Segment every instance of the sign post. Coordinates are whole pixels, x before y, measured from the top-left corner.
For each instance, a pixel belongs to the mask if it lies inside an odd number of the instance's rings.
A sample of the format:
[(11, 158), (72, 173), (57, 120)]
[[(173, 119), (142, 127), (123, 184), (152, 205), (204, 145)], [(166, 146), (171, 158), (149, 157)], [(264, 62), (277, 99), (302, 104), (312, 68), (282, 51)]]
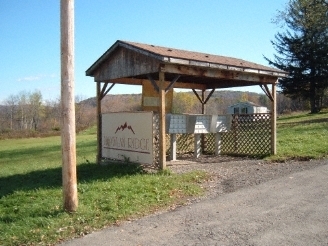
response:
[(61, 133), (62, 155), (62, 177), (63, 187), (64, 209), (69, 212), (73, 212), (76, 211), (78, 205), (77, 190), (76, 165), (76, 146), (75, 123), (75, 112), (74, 89), (74, 0), (61, 0), (60, 5), (60, 20), (61, 42)]

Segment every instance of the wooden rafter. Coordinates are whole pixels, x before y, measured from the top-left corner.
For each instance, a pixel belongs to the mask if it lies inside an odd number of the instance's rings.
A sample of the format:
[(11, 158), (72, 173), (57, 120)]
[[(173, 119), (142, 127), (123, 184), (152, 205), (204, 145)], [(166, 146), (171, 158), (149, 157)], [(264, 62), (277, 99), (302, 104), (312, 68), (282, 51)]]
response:
[(147, 76), (152, 85), (153, 85), (155, 91), (156, 90), (159, 94), (159, 87), (156, 82), (151, 76), (150, 74), (147, 74)]
[(165, 90), (166, 93), (170, 90), (180, 77), (180, 75), (177, 75), (170, 83)]
[(254, 84), (255, 85), (260, 83), (263, 84), (271, 84), (276, 82), (276, 78), (268, 75), (262, 74), (261, 75), (253, 73), (249, 73), (242, 71), (234, 71), (222, 70), (213, 68), (201, 67), (195, 67), (171, 64), (165, 64), (165, 72), (170, 73), (184, 75), (201, 77), (205, 78), (209, 78), (227, 80), (231, 81), (231, 85), (233, 85), (234, 81), (242, 81)]
[(269, 98), (272, 103), (274, 99), (273, 96), (270, 91), (267, 85), (265, 83), (264, 85), (260, 85), (261, 88), (268, 97)]
[(201, 99), (199, 95), (196, 91), (195, 89), (192, 89), (193, 92), (196, 96), (200, 102), (201, 103), (203, 104), (203, 100)]
[(204, 104), (206, 104), (214, 92), (216, 90), (214, 89), (213, 88), (207, 97), (204, 102)]
[(208, 96), (207, 96), (205, 100), (202, 99), (202, 97), (201, 99), (199, 95), (195, 89), (192, 89), (192, 90), (198, 99), (202, 104), (206, 104), (212, 95), (214, 93), (215, 89), (212, 89)]
[(107, 95), (110, 90), (114, 87), (115, 83), (111, 83), (113, 84), (106, 90), (107, 87), (109, 83), (107, 82), (106, 82), (103, 87), (100, 94), (100, 100), (101, 100)]

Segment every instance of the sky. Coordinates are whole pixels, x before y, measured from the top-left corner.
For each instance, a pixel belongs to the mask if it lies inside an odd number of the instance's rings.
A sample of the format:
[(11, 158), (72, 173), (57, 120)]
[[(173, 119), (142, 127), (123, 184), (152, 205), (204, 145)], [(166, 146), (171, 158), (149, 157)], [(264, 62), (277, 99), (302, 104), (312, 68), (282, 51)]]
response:
[[(276, 33), (282, 31), (277, 25), (272, 23), (272, 19), (277, 15), (277, 11), (284, 9), (288, 0), (236, 0), (232, 1), (222, 0), (120, 0), (75, 0), (74, 8), (75, 16), (75, 95), (84, 99), (96, 96), (96, 84), (92, 77), (86, 77), (85, 72), (106, 50), (118, 40), (137, 42), (238, 58), (265, 65), (269, 65), (263, 56), (272, 58), (275, 51), (271, 43)], [(23, 92), (32, 93), (40, 90), (44, 100), (57, 100), (60, 96), (60, 0), (0, 0), (0, 105), (11, 95), (17, 95)], [(115, 85), (110, 93), (115, 94), (141, 93), (141, 86), (131, 86)], [(262, 92), (259, 86), (243, 87), (244, 91)]]

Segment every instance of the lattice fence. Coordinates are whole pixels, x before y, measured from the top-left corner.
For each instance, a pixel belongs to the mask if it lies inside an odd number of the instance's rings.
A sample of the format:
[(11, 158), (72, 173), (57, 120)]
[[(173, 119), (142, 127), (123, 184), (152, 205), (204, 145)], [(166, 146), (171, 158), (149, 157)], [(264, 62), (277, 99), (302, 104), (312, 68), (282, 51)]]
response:
[[(176, 140), (177, 142), (176, 153), (179, 154), (189, 153), (194, 151), (194, 135), (192, 134), (177, 134)], [(166, 137), (167, 154), (169, 154), (171, 150), (170, 147), (170, 134), (167, 134)]]
[[(232, 126), (230, 131), (221, 133), (221, 154), (232, 155), (266, 155), (271, 153), (271, 114), (240, 114), (238, 115), (233, 115), (232, 120)], [(189, 153), (194, 151), (194, 134), (177, 134), (177, 154)], [(215, 152), (215, 134), (204, 134), (204, 144), (203, 153), (214, 154)], [(167, 134), (167, 150), (170, 151), (169, 136)]]
[[(222, 140), (221, 152), (222, 154), (245, 155), (266, 155), (271, 153), (271, 114), (265, 114), (245, 114), (233, 115), (232, 122), (232, 126), (230, 131), (222, 133), (221, 142)], [(206, 144), (206, 152), (214, 152), (215, 145), (214, 144), (215, 136), (208, 134)]]
[(159, 115), (157, 113), (153, 113), (153, 148), (154, 161), (153, 164), (154, 165), (158, 167), (159, 165)]

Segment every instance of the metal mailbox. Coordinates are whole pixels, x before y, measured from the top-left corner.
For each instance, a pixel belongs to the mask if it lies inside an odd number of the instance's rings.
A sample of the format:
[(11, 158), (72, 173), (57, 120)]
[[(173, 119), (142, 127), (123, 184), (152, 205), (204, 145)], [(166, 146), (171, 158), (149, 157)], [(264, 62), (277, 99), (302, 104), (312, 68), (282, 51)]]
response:
[(216, 124), (216, 120), (217, 116), (215, 115), (188, 115), (188, 119), (187, 130), (188, 133), (196, 133), (194, 134), (208, 133), (215, 132)]
[(201, 134), (210, 133), (225, 132), (230, 130), (231, 124), (231, 115), (206, 115), (188, 114), (190, 115), (184, 114), (166, 114), (166, 132), (170, 134), (176, 134), (174, 133), (185, 134), (187, 133), (192, 134)]
[(166, 132), (171, 134), (178, 133), (187, 133), (187, 115), (181, 114), (167, 114), (166, 117)]
[(215, 132), (226, 132), (230, 130), (231, 129), (232, 117), (231, 115), (219, 115), (217, 116), (216, 127), (215, 126), (216, 130)]

